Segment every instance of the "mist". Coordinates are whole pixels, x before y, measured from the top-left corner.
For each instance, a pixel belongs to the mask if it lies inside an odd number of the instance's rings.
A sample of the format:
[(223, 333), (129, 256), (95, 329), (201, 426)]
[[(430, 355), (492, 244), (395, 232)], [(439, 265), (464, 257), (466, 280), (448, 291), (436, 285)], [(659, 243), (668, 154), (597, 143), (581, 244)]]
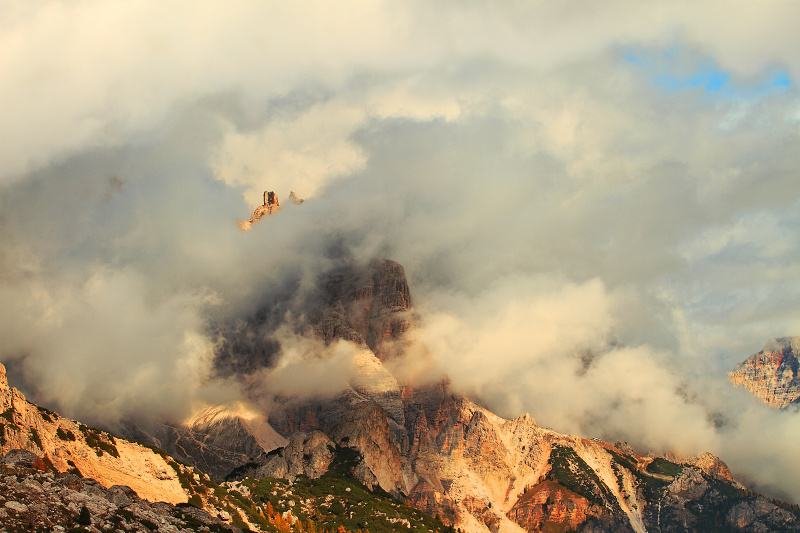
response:
[[(142, 413), (180, 421), (204, 404), (238, 400), (257, 383), (263, 394), (311, 394), (324, 382), (330, 394), (346, 386), (354, 355), (352, 346), (323, 346), (307, 333), (309, 305), (319, 278), (343, 263), (361, 264), (384, 257), (400, 262), (408, 275), (418, 325), (406, 364), (394, 374), (420, 382), (446, 372), (456, 389), (469, 393), (505, 417), (529, 412), (540, 424), (564, 432), (627, 441), (640, 451), (714, 452), (757, 488), (800, 502), (800, 469), (794, 448), (800, 427), (797, 411), (774, 412), (725, 382), (727, 372), (771, 338), (800, 333), (800, 242), (798, 40), (792, 24), (800, 15), (797, 3), (568, 3), (351, 5), (237, 3), (200, 9), (192, 4), (48, 2), (0, 7), (0, 304), (0, 358), (30, 398), (72, 417), (103, 423)], [(228, 333), (255, 317), (271, 317), (258, 339), (275, 340), (247, 380), (214, 364)], [(282, 211), (241, 233), (235, 222), (248, 219), (266, 189), (282, 199)], [(286, 201), (291, 190), (306, 201), (297, 207)]]

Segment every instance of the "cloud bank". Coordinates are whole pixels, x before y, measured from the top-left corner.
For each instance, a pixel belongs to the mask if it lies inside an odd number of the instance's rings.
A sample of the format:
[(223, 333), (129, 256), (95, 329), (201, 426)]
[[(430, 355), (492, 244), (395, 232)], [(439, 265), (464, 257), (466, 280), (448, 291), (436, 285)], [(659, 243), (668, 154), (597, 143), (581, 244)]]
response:
[[(296, 304), (337, 261), (390, 257), (405, 266), (420, 317), (418, 339), (458, 387), (471, 392), (508, 417), (527, 411), (553, 429), (625, 440), (644, 449), (710, 450), (761, 487), (796, 502), (800, 497), (795, 450), (798, 414), (772, 412), (724, 383), (725, 372), (772, 338), (800, 332), (800, 195), (797, 184), (800, 119), (798, 38), (792, 24), (800, 15), (797, 3), (582, 2), (349, 4), (244, 2), (210, 5), (84, 1), (5, 4), (0, 15), (0, 233), (0, 356), (34, 398), (74, 416), (103, 421), (139, 412), (184, 418), (196, 403), (238, 398), (241, 383), (214, 374), (215, 325), (235, 323), (268, 309), (277, 322), (298, 320)], [(307, 198), (242, 234), (234, 223), (247, 217), (265, 189)], [(285, 345), (277, 389), (298, 381), (311, 342), (282, 329)], [(344, 348), (313, 372), (338, 375), (352, 358)]]

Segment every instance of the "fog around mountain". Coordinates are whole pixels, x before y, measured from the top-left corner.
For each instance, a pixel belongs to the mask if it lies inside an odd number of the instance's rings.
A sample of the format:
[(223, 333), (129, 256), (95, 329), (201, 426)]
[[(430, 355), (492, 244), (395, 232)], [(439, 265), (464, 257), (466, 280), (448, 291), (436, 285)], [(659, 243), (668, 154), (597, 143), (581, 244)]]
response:
[[(319, 275), (340, 264), (387, 256), (405, 266), (420, 326), (401, 373), (418, 382), (449, 374), (454, 385), (506, 417), (526, 412), (559, 431), (626, 441), (643, 451), (711, 452), (725, 459), (736, 475), (790, 501), (800, 501), (800, 466), (795, 456), (800, 424), (798, 411), (774, 412), (725, 382), (725, 373), (772, 338), (800, 332), (800, 243), (798, 39), (794, 28), (800, 9), (795, 3), (580, 2), (524, 3), (319, 5), (235, 2), (201, 9), (191, 3), (49, 2), (0, 7), (0, 358), (31, 398), (71, 416), (103, 421), (139, 413), (182, 419), (199, 405), (278, 393), (312, 393), (343, 386), (356, 350), (339, 344), (328, 347), (296, 330)], [(219, 324), (238, 324), (270, 308), (281, 347), (267, 369), (247, 377), (217, 377), (213, 365)], [(244, 234), (236, 226), (260, 203), (264, 189), (307, 199), (302, 206), (288, 205)]]

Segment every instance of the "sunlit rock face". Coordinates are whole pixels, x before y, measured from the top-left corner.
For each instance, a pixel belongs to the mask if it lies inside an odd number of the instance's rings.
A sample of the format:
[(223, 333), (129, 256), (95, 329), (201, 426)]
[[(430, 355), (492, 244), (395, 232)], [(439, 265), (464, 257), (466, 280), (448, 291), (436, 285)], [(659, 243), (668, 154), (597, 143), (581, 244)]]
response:
[(753, 355), (738, 365), (728, 376), (730, 381), (736, 386), (742, 386), (760, 400), (776, 409), (784, 409), (791, 404), (800, 402), (800, 383), (798, 355), (800, 351), (800, 337), (784, 337), (769, 340), (763, 350)]
[(142, 445), (113, 437), (109, 434), (64, 417), (28, 401), (20, 391), (8, 386), (5, 376), (5, 367), (0, 363), (0, 456), (14, 450), (25, 450), (40, 458), (45, 470), (51, 465), (56, 471), (65, 472), (71, 471), (94, 479), (105, 487), (124, 485), (130, 487), (139, 497), (154, 501), (177, 503), (186, 502), (188, 498), (187, 492), (182, 488), (176, 470), (169, 465), (165, 457)]
[[(278, 195), (272, 191), (264, 191), (264, 203), (256, 208), (253, 214), (249, 220), (238, 222), (239, 228), (243, 231), (247, 231), (251, 229), (252, 225), (256, 223), (266, 216), (277, 213), (280, 209), (280, 205)], [(294, 204), (298, 205), (303, 202), (297, 199), (293, 192), (291, 199), (292, 199)]]
[(604, 508), (590, 502), (585, 498), (551, 481), (547, 481), (538, 485), (521, 497), (508, 513), (508, 517), (527, 531), (535, 531), (544, 524), (559, 524), (571, 530), (575, 530), (590, 518), (602, 516)]
[(664, 454), (664, 458), (669, 461), (678, 464), (683, 464), (696, 466), (709, 476), (731, 482), (736, 483), (730, 470), (727, 464), (718, 457), (708, 452), (702, 452), (696, 456), (687, 454), (683, 454), (670, 450)]
[(404, 467), (399, 448), (393, 438), (386, 411), (375, 402), (368, 401), (357, 404), (331, 431), (331, 436), (340, 446), (354, 448), (360, 452), (362, 460), (354, 471), (354, 475), (372, 489), (379, 486), (399, 498), (407, 492), (406, 480), (410, 475), (410, 469)]

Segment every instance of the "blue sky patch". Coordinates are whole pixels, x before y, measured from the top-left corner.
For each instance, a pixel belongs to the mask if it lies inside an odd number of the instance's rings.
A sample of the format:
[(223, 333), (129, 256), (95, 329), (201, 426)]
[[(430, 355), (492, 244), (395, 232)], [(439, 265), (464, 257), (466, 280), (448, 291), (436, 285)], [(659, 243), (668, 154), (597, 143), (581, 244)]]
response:
[(709, 96), (732, 100), (761, 98), (773, 92), (791, 89), (793, 84), (788, 72), (783, 69), (771, 69), (754, 79), (743, 78), (719, 67), (712, 58), (699, 58), (687, 51), (676, 47), (660, 50), (627, 50), (621, 55), (624, 61), (640, 70), (656, 86), (668, 92), (677, 92), (693, 90), (701, 90)]

